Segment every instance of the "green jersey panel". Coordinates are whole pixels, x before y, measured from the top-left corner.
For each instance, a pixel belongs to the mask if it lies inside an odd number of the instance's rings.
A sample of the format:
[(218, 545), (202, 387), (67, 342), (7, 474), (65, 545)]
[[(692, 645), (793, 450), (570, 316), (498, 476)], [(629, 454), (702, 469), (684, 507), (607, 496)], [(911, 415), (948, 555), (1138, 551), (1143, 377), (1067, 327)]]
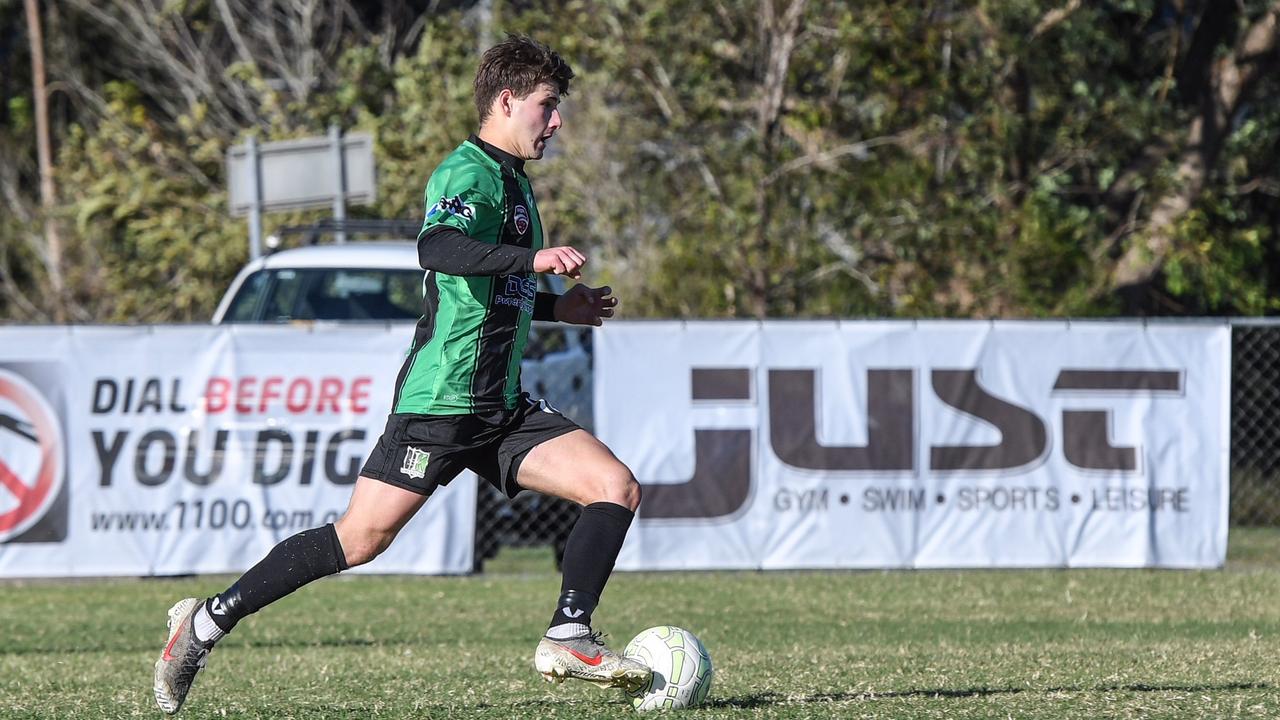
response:
[[(466, 414), (514, 408), (520, 391), (520, 364), (526, 347), (537, 284), (532, 272), (497, 276), (459, 276), (430, 271), (425, 284), (424, 313), (398, 380), (393, 413)], [(449, 155), (429, 178), (424, 198), (426, 217), (418, 242), (436, 225), (448, 225), (481, 242), (511, 245), (537, 250), (542, 248), (542, 230), (530, 183), (520, 170), (496, 158), (468, 140)]]
[(503, 208), (501, 200), (501, 186), (489, 175), (478, 172), (478, 168), (470, 166), (451, 166), (450, 162), (456, 155), (455, 151), (432, 176), (425, 191), (426, 215), (420, 235), (433, 226), (444, 225), (453, 227), (475, 239), (496, 242), (503, 218)]

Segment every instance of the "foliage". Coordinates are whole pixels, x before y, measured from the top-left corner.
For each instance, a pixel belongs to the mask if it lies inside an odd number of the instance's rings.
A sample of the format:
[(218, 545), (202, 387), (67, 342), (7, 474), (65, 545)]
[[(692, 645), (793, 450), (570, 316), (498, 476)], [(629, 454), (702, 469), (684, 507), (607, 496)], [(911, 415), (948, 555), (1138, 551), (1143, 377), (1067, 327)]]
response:
[(60, 186), (75, 200), (64, 212), (77, 241), (70, 263), (69, 287), (76, 288), (78, 304), (95, 307), (93, 320), (112, 322), (204, 321), (218, 299), (220, 287), (207, 281), (211, 275), (225, 281), (245, 259), (242, 224), (226, 221), (226, 196), (216, 181), (223, 161), (221, 142), (201, 135), (200, 117), (177, 118), (188, 134), (176, 140), (165, 137), (144, 103), (127, 85), (113, 84), (105, 88), (106, 108), (92, 132), (76, 124), (65, 139), (58, 160)]
[[(1277, 69), (1273, 52), (1246, 58), (1238, 46), (1280, 3), (1252, 0), (1216, 15), (1208, 0), (1056, 4), (1032, 0), (923, 3), (723, 0), (696, 12), (677, 0), (450, 3), (339, 4), (346, 34), (317, 33), (312, 60), (274, 53), (262, 28), (233, 30), (209, 3), (166, 5), (157, 54), (111, 45), (108, 19), (139, 0), (120, 0), (98, 8), (79, 1), (47, 12), (52, 75), (80, 105), (59, 101), (57, 177), (72, 317), (84, 321), (197, 321), (206, 317), (247, 251), (244, 224), (227, 216), (223, 153), (250, 133), (266, 140), (322, 134), (331, 123), (376, 136), (379, 200), (355, 214), (418, 218), (427, 174), (475, 126), (469, 86), (478, 51), (505, 29), (549, 40), (579, 73), (563, 108), (566, 124), (545, 161), (530, 166), (550, 240), (587, 249), (597, 278), (616, 287), (628, 316), (726, 317), (761, 316), (1044, 316), (1116, 314), (1264, 314), (1276, 311), (1280, 194), (1280, 72), (1263, 72), (1227, 104), (1214, 67)], [(28, 93), (6, 80), (0, 149), (15, 156), (0, 177), (9, 211), (0, 222), (0, 319), (36, 320), (52, 316), (45, 291)], [(191, 95), (177, 81), (194, 68), (223, 68), (205, 79), (208, 91)], [(0, 29), (19, 37), (20, 3), (0, 0)], [(30, 78), (24, 54), (0, 55), (7, 78)], [(268, 228), (320, 218), (322, 213), (268, 215)], [(1195, 130), (1217, 101), (1231, 122)], [(1162, 202), (1178, 208), (1167, 227), (1149, 221)], [(1116, 268), (1137, 258), (1140, 282), (1124, 280)], [(85, 42), (110, 61), (84, 69)], [(189, 63), (183, 27), (207, 60)]]

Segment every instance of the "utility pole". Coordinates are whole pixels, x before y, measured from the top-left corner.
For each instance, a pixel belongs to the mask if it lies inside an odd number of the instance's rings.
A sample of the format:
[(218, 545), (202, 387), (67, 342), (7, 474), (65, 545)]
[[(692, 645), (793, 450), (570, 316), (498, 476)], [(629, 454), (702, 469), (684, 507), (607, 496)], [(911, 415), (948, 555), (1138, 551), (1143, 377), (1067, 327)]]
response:
[(45, 263), (53, 296), (54, 320), (61, 323), (66, 321), (66, 299), (62, 274), (62, 247), (53, 215), (56, 196), (52, 165), (42, 34), (38, 9), (36, 0), (24, 0), (29, 36), (32, 70), (32, 80), (36, 127), (40, 195), (44, 219), (45, 251)]

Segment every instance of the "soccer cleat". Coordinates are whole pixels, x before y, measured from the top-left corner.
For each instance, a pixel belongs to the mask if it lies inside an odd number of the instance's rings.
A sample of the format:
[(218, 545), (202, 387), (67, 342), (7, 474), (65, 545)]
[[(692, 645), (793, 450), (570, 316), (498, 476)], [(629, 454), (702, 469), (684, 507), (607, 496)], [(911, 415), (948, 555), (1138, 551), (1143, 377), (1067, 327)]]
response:
[(635, 690), (643, 686), (650, 680), (651, 672), (649, 668), (633, 660), (620, 656), (606, 646), (598, 632), (567, 639), (553, 639), (545, 636), (540, 640), (535, 653), (535, 668), (549, 682), (560, 684), (567, 678), (575, 678), (592, 683), (604, 688), (620, 688), (624, 690)]
[(214, 646), (214, 642), (201, 642), (194, 635), (193, 616), (203, 601), (195, 598), (187, 598), (176, 603), (168, 612), (168, 641), (160, 658), (156, 661), (153, 690), (158, 705), (167, 714), (176, 714), (182, 706), (196, 674), (204, 667), (209, 653)]

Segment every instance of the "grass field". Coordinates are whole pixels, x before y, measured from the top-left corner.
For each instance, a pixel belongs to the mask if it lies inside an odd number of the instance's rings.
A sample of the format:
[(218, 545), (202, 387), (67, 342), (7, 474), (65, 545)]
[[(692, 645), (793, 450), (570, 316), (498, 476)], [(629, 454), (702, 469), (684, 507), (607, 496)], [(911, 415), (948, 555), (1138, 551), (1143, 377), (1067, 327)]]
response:
[[(1204, 572), (1103, 570), (621, 574), (612, 579), (596, 622), (619, 645), (651, 624), (680, 624), (701, 635), (718, 669), (708, 706), (680, 714), (693, 718), (1157, 718), (1280, 717), (1280, 531), (1235, 530), (1226, 570)], [(489, 563), (486, 575), (466, 578), (354, 577), (323, 580), (250, 618), (213, 653), (180, 718), (596, 718), (633, 716), (620, 693), (571, 684), (547, 686), (531, 668), (532, 650), (560, 587), (548, 552), (508, 550)], [(150, 692), (152, 664), (165, 638), (164, 612), (175, 599), (222, 589), (227, 578), (0, 583), (0, 718), (94, 718), (159, 717)]]

